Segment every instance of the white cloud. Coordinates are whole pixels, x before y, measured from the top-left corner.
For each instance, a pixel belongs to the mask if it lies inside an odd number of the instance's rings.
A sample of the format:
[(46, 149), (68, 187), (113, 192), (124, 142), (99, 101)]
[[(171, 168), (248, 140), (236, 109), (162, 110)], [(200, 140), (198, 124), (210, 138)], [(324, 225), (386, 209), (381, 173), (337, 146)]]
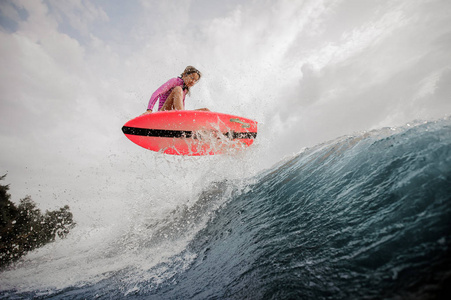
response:
[(70, 0), (66, 1), (48, 0), (48, 1), (56, 19), (57, 19), (59, 24), (69, 23), (72, 28), (79, 34), (85, 36), (89, 36), (92, 25), (98, 22), (105, 22), (109, 21), (109, 18), (105, 11), (94, 3), (90, 1), (82, 0)]
[[(334, 42), (312, 43), (318, 46), (303, 51), (304, 56), (296, 62), (302, 63), (302, 75), (293, 86), (292, 92), (287, 95), (286, 105), (279, 111), (285, 119), (290, 120), (289, 131), (299, 138), (299, 143), (294, 150), (305, 141), (309, 144), (317, 143), (322, 139), (329, 139), (339, 135), (381, 126), (400, 125), (412, 119), (440, 117), (445, 111), (449, 113), (450, 107), (441, 103), (442, 113), (438, 113), (431, 104), (417, 106), (413, 105), (418, 90), (417, 86), (438, 72), (450, 67), (450, 60), (442, 54), (442, 50), (435, 43), (435, 39), (450, 31), (449, 25), (444, 27), (445, 18), (444, 14), (436, 20), (432, 15), (432, 11), (426, 10), (422, 2), (386, 2), (385, 6), (380, 6), (373, 15), (362, 21), (359, 25), (343, 32), (340, 38)], [(442, 2), (441, 13), (450, 7)], [(327, 34), (326, 29), (316, 38), (321, 39), (321, 34)], [(312, 130), (305, 130), (310, 126)], [(445, 46), (448, 50), (450, 45)]]

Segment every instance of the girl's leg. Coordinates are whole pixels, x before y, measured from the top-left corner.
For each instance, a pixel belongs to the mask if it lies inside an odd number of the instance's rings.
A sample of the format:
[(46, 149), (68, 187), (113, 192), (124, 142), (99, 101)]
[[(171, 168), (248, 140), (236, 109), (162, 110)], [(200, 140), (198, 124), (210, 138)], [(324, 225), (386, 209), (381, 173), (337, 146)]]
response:
[(161, 107), (161, 111), (176, 110), (182, 110), (184, 109), (183, 104), (183, 91), (181, 87), (177, 85), (172, 91), (166, 100), (162, 108)]

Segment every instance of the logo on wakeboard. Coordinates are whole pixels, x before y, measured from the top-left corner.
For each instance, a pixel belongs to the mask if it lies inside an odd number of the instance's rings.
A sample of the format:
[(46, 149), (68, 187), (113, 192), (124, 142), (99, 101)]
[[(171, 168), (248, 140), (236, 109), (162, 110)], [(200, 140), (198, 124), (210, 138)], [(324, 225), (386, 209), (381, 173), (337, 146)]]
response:
[(240, 126), (243, 128), (249, 128), (250, 126), (250, 124), (243, 121), (237, 118), (232, 118), (231, 117), (230, 122), (238, 123), (242, 125)]

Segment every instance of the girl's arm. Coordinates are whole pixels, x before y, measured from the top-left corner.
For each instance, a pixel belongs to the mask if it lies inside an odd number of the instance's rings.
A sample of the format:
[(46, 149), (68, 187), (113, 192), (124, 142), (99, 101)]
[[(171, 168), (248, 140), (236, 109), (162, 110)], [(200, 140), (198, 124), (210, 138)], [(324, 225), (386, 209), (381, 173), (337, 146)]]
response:
[(148, 113), (149, 111), (151, 112), (156, 102), (161, 94), (163, 94), (168, 91), (172, 88), (176, 86), (178, 82), (177, 78), (173, 78), (169, 80), (168, 81), (157, 89), (152, 95), (149, 101), (149, 103), (147, 109)]

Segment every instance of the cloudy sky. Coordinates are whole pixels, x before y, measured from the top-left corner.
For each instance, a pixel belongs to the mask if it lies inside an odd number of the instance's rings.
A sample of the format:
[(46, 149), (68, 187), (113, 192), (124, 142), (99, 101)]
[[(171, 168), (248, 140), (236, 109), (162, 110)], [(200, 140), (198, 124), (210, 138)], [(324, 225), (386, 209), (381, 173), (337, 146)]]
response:
[[(215, 111), (248, 117), (259, 121), (259, 139), (253, 156), (234, 158), (250, 165), (269, 166), (303, 148), (344, 135), (390, 126), (402, 126), (415, 120), (434, 120), (451, 114), (451, 0), (348, 0), (230, 1), (196, 0), (187, 1), (107, 0), (0, 0), (0, 175), (7, 173), (6, 183), (10, 183), (13, 201), (30, 194), (44, 208), (64, 205), (83, 206), (86, 197), (94, 191), (107, 197), (126, 188), (133, 178), (151, 175), (143, 173), (164, 161), (166, 172), (187, 161), (146, 151), (128, 141), (119, 129), (126, 121), (144, 112), (151, 93), (167, 80), (180, 74), (187, 65), (193, 65), (205, 74), (187, 99), (187, 109), (207, 107)], [(195, 158), (204, 163), (225, 158)]]

